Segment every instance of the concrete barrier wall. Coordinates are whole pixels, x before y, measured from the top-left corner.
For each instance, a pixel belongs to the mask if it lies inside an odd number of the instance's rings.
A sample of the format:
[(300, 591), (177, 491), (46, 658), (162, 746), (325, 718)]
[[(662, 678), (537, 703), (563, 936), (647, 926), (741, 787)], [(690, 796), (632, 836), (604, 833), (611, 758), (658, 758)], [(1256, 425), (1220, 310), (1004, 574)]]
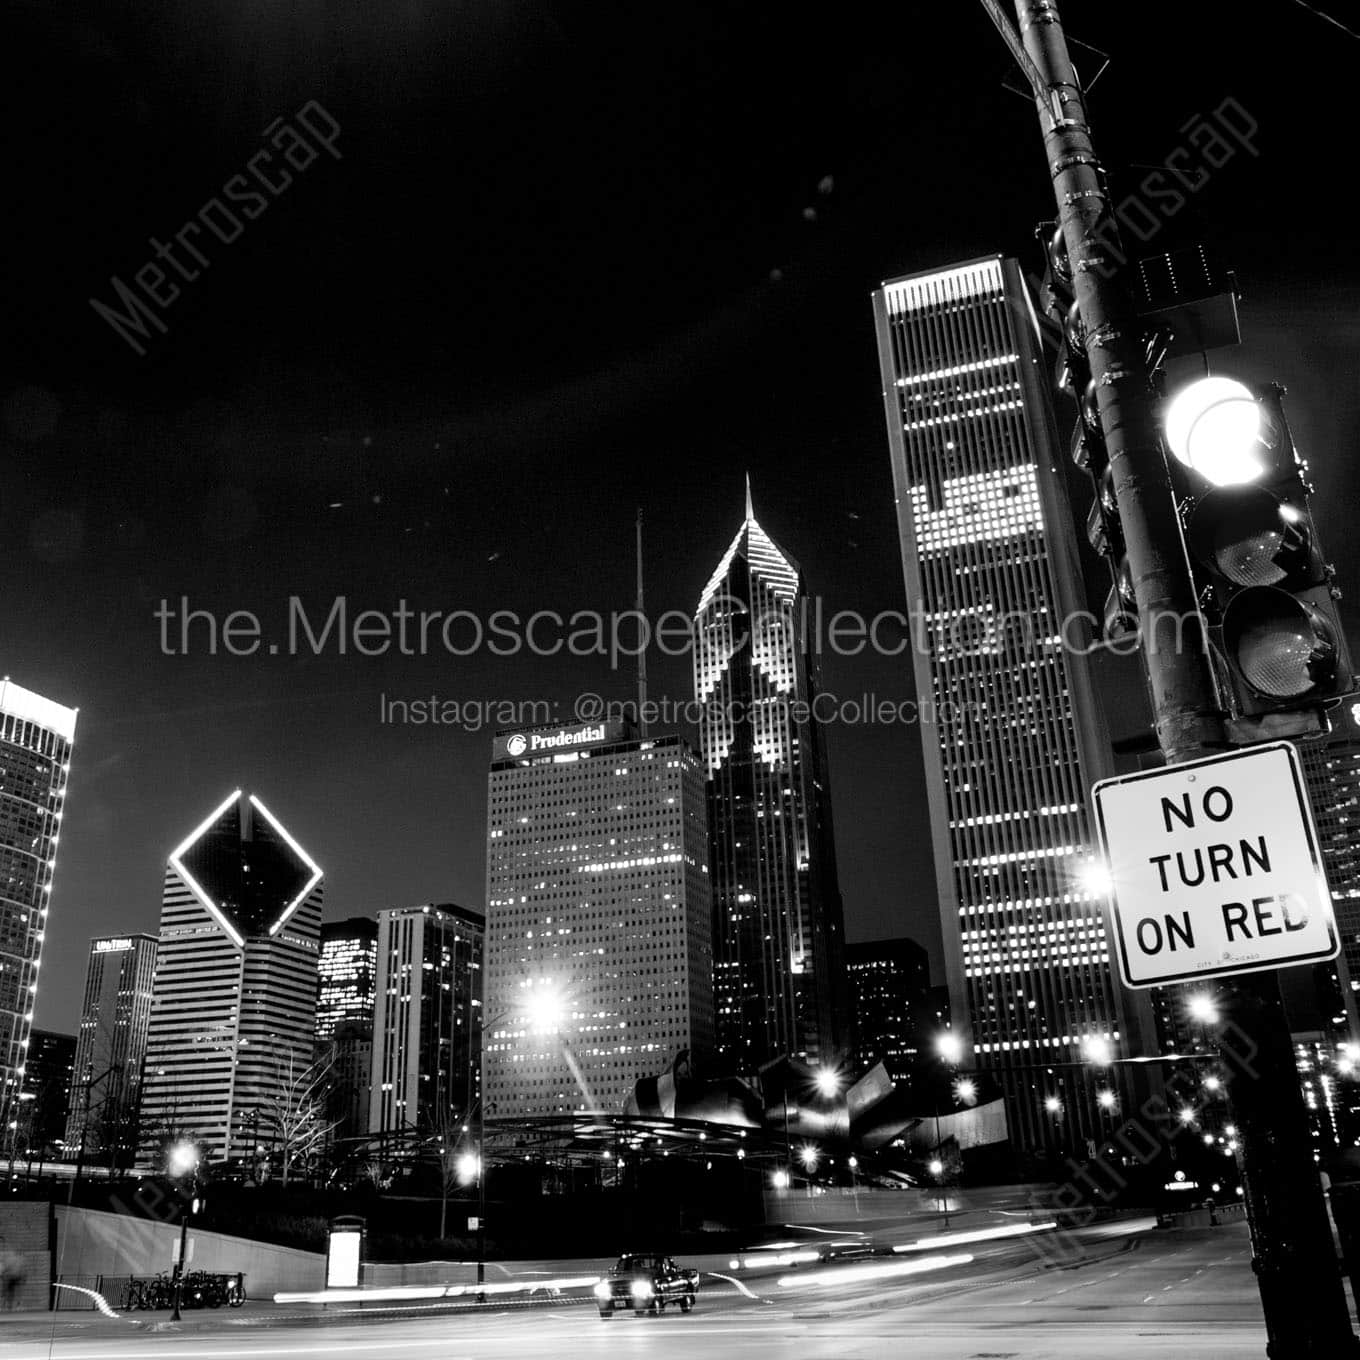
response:
[[(57, 1276), (83, 1282), (92, 1277), (127, 1279), (129, 1275), (150, 1276), (171, 1270), (178, 1250), (179, 1225), (57, 1205)], [(254, 1298), (267, 1297), (280, 1290), (316, 1289), (324, 1283), (325, 1259), (323, 1255), (189, 1227), (186, 1268), (217, 1273), (245, 1272), (247, 1293)], [(39, 1307), (48, 1306), (45, 1296)]]
[(21, 1202), (0, 1203), (0, 1308), (23, 1310), (48, 1309), (50, 1300), (50, 1211), (47, 1202)]

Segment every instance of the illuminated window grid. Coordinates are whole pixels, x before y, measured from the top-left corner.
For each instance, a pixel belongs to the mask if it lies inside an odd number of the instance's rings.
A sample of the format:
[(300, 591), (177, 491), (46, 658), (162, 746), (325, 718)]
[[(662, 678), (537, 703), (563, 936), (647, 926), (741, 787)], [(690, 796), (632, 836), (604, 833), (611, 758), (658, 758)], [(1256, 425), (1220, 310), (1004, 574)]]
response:
[[(955, 985), (967, 998), (969, 1026), (978, 1052), (1002, 1056), (1032, 1048), (1079, 1047), (1083, 1035), (1119, 1033), (1119, 1013), (1099, 909), (1080, 889), (1077, 873), (1093, 847), (1068, 665), (1058, 639), (1058, 592), (1037, 484), (1036, 424), (1019, 398), (1027, 339), (1016, 333), (1014, 288), (998, 258), (886, 285), (880, 296), (879, 331), (900, 508), (916, 548), (904, 563), (910, 594), (931, 616), (928, 674), (933, 699), (965, 700), (954, 720), (942, 722), (924, 753), (941, 775), (956, 910), (944, 914), (951, 966), (963, 965)], [(1000, 616), (1031, 619), (1035, 647), (980, 646), (977, 625)], [(1033, 1110), (1020, 1108), (1022, 1140), (1034, 1144), (1045, 1137)], [(1098, 1128), (1098, 1115), (1092, 1109), (1081, 1113), (1088, 1128)]]
[(65, 799), (77, 713), (3, 678), (0, 682), (0, 1112), (6, 1121), (23, 1087)]
[[(702, 770), (679, 738), (663, 737), (494, 766), (489, 777), (487, 1004), (491, 1021), (484, 1050), (488, 1111), (499, 1116), (562, 1113), (591, 1108), (618, 1111), (640, 1078), (664, 1072), (678, 1049), (711, 1047), (713, 1019), (707, 842)], [(524, 1019), (525, 984), (545, 979), (561, 989), (568, 1010), (558, 1034), (533, 1034)], [(585, 1077), (582, 1092), (566, 1060), (565, 1044)]]

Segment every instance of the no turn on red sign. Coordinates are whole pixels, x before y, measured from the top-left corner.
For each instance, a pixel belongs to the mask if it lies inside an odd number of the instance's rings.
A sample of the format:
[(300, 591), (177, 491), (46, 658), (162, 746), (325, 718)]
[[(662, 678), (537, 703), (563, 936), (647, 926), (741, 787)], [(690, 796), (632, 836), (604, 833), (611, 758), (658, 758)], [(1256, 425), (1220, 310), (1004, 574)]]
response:
[(1098, 828), (1111, 881), (1110, 894), (1121, 974), (1129, 986), (1139, 988), (1322, 961), (1338, 954), (1338, 937), (1309, 804), (1296, 751), (1289, 743), (1279, 742), (1100, 782), (1093, 790)]

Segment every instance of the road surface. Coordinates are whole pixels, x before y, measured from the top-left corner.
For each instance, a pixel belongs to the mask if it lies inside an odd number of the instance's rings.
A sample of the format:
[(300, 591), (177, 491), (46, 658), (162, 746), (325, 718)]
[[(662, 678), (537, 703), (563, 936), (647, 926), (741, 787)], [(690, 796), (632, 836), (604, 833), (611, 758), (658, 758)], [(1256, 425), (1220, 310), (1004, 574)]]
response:
[(890, 1355), (920, 1356), (929, 1360), (1126, 1360), (1161, 1357), (1189, 1360), (1235, 1360), (1264, 1355), (1264, 1333), (1244, 1226), (1159, 1233), (1144, 1223), (1076, 1234), (1060, 1265), (1022, 1243), (981, 1244), (949, 1253), (973, 1258), (930, 1273), (886, 1278), (872, 1274), (877, 1262), (756, 1275), (737, 1271), (741, 1286), (713, 1276), (705, 1278), (695, 1313), (600, 1319), (591, 1303), (569, 1302), (531, 1309), (495, 1306), (460, 1312), (429, 1306), (378, 1310), (250, 1307), (238, 1313), (198, 1314), (181, 1330), (146, 1321), (146, 1314), (115, 1320), (66, 1313), (0, 1321), (0, 1349), (7, 1360), (298, 1360), (313, 1356), (352, 1360), (596, 1360), (883, 1360)]

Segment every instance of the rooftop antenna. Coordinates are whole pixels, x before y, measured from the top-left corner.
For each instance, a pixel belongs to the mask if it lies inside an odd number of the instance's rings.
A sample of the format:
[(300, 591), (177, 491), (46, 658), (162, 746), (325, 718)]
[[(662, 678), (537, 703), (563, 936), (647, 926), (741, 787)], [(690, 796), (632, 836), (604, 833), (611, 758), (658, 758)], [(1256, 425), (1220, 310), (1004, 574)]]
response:
[[(636, 518), (636, 601), (635, 606), (640, 629), (646, 627), (643, 575), (643, 561), (642, 538), (643, 512), (639, 506)], [(645, 740), (648, 734), (646, 717), (647, 693), (646, 648), (640, 644), (637, 656), (637, 718), (640, 737)]]
[(748, 522), (754, 520), (751, 480), (749, 470), (745, 476), (745, 515)]

